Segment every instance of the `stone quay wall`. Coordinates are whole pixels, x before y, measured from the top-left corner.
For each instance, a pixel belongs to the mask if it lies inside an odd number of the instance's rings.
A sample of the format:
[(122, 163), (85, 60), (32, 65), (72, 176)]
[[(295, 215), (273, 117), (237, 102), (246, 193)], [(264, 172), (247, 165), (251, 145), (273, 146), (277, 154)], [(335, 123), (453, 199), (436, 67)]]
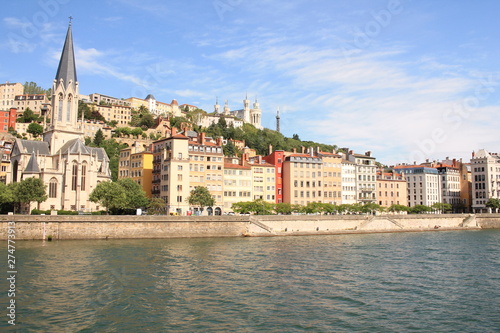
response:
[(41, 240), (50, 238), (54, 240), (79, 239), (178, 238), (260, 236), (283, 236), (358, 233), (399, 232), (454, 230), (474, 230), (500, 228), (500, 214), (444, 214), (424, 214), (422, 215), (382, 215), (378, 216), (356, 215), (284, 215), (254, 216), (194, 216), (186, 217), (164, 216), (59, 216), (5, 215), (0, 216), (0, 240), (6, 240), (10, 222), (15, 222), (16, 240)]

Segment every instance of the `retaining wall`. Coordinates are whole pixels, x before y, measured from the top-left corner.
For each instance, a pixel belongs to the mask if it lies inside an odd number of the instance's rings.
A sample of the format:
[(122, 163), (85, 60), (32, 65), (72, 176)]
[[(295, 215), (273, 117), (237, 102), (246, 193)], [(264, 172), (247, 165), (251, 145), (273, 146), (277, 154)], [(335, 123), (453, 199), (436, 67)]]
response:
[(500, 228), (500, 214), (480, 214), (476, 215), (460, 214), (432, 215), (398, 215), (376, 216), (354, 215), (329, 215), (325, 216), (315, 215), (283, 216), (204, 216), (179, 217), (163, 216), (56, 216), (4, 215), (0, 216), (0, 240), (7, 240), (8, 222), (15, 221), (16, 240), (38, 240), (50, 238), (55, 239), (102, 239), (125, 238), (163, 238), (210, 237), (267, 236), (354, 233), (393, 232), (452, 230), (466, 230), (486, 228)]

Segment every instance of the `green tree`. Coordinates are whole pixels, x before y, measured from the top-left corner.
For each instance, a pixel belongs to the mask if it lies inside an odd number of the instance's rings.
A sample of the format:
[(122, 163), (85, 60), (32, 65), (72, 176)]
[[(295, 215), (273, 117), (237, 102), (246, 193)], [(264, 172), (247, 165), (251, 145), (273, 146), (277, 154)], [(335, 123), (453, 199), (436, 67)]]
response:
[(191, 191), (189, 196), (187, 199), (188, 203), (193, 206), (197, 206), (200, 208), (206, 207), (210, 207), (215, 205), (215, 200), (206, 187), (201, 186), (197, 186)]
[(96, 132), (96, 133), (93, 140), (93, 144), (99, 147), (102, 144), (105, 139), (104, 135), (101, 129), (99, 128)]
[(141, 185), (129, 178), (124, 178), (117, 181), (118, 184), (124, 189), (127, 196), (127, 201), (125, 205), (125, 209), (134, 209), (143, 208), (148, 206), (150, 201), (147, 197), (146, 194)]
[(29, 208), (32, 202), (37, 202), (39, 206), (39, 204), (44, 201), (48, 198), (46, 191), (47, 186), (44, 183), (42, 179), (31, 177), (25, 179), (18, 183), (13, 187), (13, 191), (14, 201), (25, 205)]
[(43, 132), (43, 126), (37, 123), (30, 123), (27, 129), (27, 133), (28, 133), (32, 134), (35, 138), (42, 134)]
[(274, 209), (277, 214), (288, 215), (292, 214), (293, 211), (292, 206), (290, 203), (285, 203), (281, 202), (276, 204)]
[(0, 205), (7, 203), (10, 203), (14, 201), (14, 196), (11, 190), (11, 188), (2, 182), (0, 182)]
[(23, 115), (17, 119), (17, 122), (22, 123), (30, 123), (36, 121), (37, 121), (41, 118), (37, 115), (28, 107), (23, 111)]
[(236, 156), (237, 152), (236, 148), (231, 140), (228, 140), (226, 145), (223, 146), (223, 149), (224, 155), (229, 157)]
[(233, 211), (244, 214), (251, 213), (258, 215), (271, 215), (274, 209), (274, 204), (267, 202), (262, 199), (258, 199), (253, 201), (247, 202), (238, 202), (233, 204), (232, 207)]
[(448, 212), (452, 210), (452, 205), (448, 203), (443, 203), (437, 202), (433, 204), (432, 203), (431, 208), (434, 210), (440, 213), (444, 213)]
[(160, 198), (152, 198), (148, 207), (148, 215), (157, 215), (164, 214), (165, 212), (165, 208), (166, 206), (164, 200)]
[(25, 82), (24, 87), (24, 94), (47, 94), (49, 93), (51, 89), (45, 89), (41, 87), (40, 87), (34, 82)]
[(127, 194), (125, 190), (122, 186), (115, 182), (111, 182), (102, 182), (97, 185), (91, 193), (89, 197), (90, 201), (100, 204), (107, 209), (108, 213), (111, 212), (126, 208), (128, 203)]
[(319, 202), (310, 202), (305, 206), (303, 208), (303, 212), (307, 214), (315, 214), (323, 212), (323, 204)]
[(143, 130), (139, 127), (131, 129), (130, 134), (136, 138), (138, 138), (143, 134)]
[(414, 214), (418, 214), (427, 213), (432, 211), (432, 208), (428, 206), (424, 205), (416, 205), (412, 207), (411, 207), (409, 211), (410, 213)]
[(403, 205), (397, 204), (392, 204), (388, 209), (389, 212), (398, 212), (396, 213), (403, 212), (407, 212), (409, 211), (409, 207)]
[(496, 211), (497, 213), (500, 208), (500, 199), (495, 198), (491, 198), (486, 202), (485, 206), (489, 208), (491, 208), (495, 211)]

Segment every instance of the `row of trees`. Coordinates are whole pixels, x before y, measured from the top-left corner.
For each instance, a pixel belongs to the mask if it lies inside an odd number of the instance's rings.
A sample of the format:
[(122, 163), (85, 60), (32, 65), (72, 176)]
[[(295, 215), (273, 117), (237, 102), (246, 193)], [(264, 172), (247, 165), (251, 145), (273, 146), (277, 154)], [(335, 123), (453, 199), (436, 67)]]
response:
[(36, 202), (40, 203), (47, 200), (46, 186), (40, 178), (32, 178), (30, 177), (20, 182), (12, 183), (6, 185), (0, 181), (0, 205), (3, 210), (8, 209), (12, 209), (16, 212), (18, 212), (25, 206), (29, 207), (32, 202)]
[[(400, 213), (405, 212), (411, 214), (418, 214), (435, 212), (436, 213), (446, 213), (451, 212), (452, 208), (451, 204), (441, 203), (436, 203), (431, 206), (421, 205), (417, 205), (413, 207), (409, 207), (402, 205), (395, 204), (388, 207), (383, 207), (374, 203), (360, 204), (362, 203), (336, 205), (327, 203), (311, 202), (304, 206), (295, 204), (284, 203), (273, 204), (260, 199), (248, 202), (240, 202), (233, 204), (232, 209), (237, 213), (262, 215), (279, 214), (287, 215), (300, 213), (307, 214), (373, 214), (377, 212), (383, 212)], [(496, 199), (490, 199), (486, 206), (492, 208), (500, 209), (500, 200)]]

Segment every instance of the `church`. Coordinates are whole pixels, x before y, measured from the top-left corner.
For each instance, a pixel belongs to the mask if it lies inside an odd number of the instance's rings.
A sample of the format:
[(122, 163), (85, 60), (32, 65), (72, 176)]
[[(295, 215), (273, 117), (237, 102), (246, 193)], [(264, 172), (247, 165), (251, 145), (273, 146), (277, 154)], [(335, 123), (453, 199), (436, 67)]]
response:
[[(99, 182), (111, 180), (111, 172), (109, 168), (109, 159), (104, 149), (100, 148), (89, 147), (84, 144), (83, 119), (78, 120), (78, 108), (79, 86), (77, 77), (72, 34), (72, 26), (70, 22), (55, 79), (53, 83), (51, 104), (52, 108), (52, 113), (50, 121), (45, 127), (42, 141), (37, 141), (16, 139), (14, 145), (11, 156), (11, 182), (18, 182), (29, 177), (36, 177), (42, 179), (47, 186), (48, 193), (48, 199), (40, 204), (39, 208), (43, 210), (56, 210), (91, 211), (100, 210), (99, 205), (89, 201), (90, 194)], [(35, 202), (30, 209), (36, 208)]]

